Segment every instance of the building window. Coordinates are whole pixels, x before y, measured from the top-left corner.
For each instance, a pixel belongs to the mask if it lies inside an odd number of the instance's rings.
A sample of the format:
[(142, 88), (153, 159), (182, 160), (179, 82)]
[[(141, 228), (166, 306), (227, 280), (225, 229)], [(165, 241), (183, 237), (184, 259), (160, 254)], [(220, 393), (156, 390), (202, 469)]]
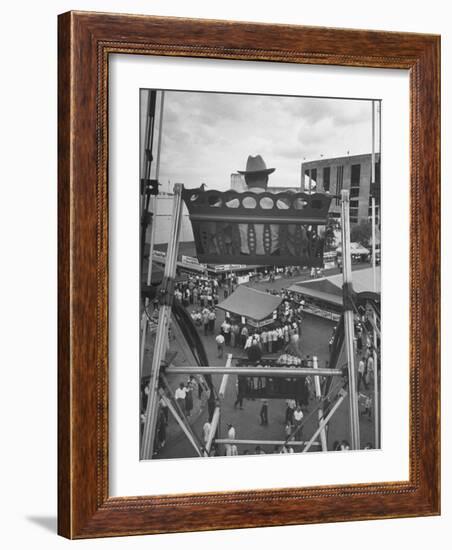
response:
[(361, 166), (360, 164), (356, 164), (351, 166), (351, 186), (358, 186), (359, 188), (360, 182), (360, 178)]
[(361, 166), (360, 164), (356, 164), (351, 166), (351, 175), (350, 192), (350, 196), (351, 198), (355, 198), (359, 197), (360, 191), (360, 180)]
[(350, 209), (354, 208), (358, 208), (359, 206), (359, 201), (357, 200), (350, 200)]
[[(305, 177), (310, 179), (309, 180), (309, 192), (311, 192), (316, 189), (317, 175), (317, 169), (313, 168), (314, 169), (306, 169), (305, 172)], [(305, 186), (306, 184), (304, 181), (304, 185), (303, 187), (305, 190)]]
[(330, 190), (330, 180), (331, 168), (329, 167), (324, 167), (323, 170), (323, 187), (325, 192), (329, 192)]

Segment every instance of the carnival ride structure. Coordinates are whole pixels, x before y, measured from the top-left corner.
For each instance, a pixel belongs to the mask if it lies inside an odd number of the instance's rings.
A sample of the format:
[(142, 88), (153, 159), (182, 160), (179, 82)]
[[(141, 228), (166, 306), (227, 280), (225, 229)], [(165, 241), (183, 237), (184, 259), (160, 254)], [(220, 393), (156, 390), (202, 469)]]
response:
[[(319, 368), (315, 357), (312, 367), (280, 365), (265, 368), (242, 360), (238, 366), (232, 366), (232, 355), (228, 355), (225, 366), (210, 366), (202, 341), (186, 310), (174, 300), (179, 238), (184, 202), (187, 207), (194, 235), (199, 262), (225, 264), (323, 267), (324, 234), (330, 202), (334, 197), (330, 194), (246, 192), (207, 190), (203, 187), (186, 190), (182, 184), (174, 184), (173, 210), (162, 283), (156, 291), (151, 284), (153, 239), (157, 200), (162, 118), (164, 94), (160, 91), (160, 114), (155, 177), (151, 178), (158, 92), (150, 91), (148, 101), (141, 185), (142, 224), (141, 229), (141, 259), (144, 260), (146, 237), (149, 231), (149, 255), (146, 280), (141, 286), (143, 318), (140, 360), (143, 373), (144, 350), (149, 318), (147, 311), (152, 296), (160, 301), (150, 375), (146, 378), (147, 396), (140, 455), (142, 459), (151, 459), (154, 453), (157, 418), (161, 402), (167, 406), (198, 456), (210, 456), (213, 444), (263, 444), (301, 446), (303, 452), (309, 451), (312, 446), (320, 446), (323, 452), (328, 450), (326, 427), (344, 400), (348, 397), (351, 449), (361, 449), (360, 440), (354, 322), (356, 313), (366, 319), (362, 329), (371, 341), (374, 364), (374, 401), (375, 447), (379, 447), (380, 434), (379, 389), (380, 300), (378, 292), (356, 294), (353, 290), (350, 243), (349, 190), (340, 191), (343, 270), (343, 310), (335, 335), (328, 368)], [(283, 441), (231, 440), (221, 438), (218, 429), (222, 402), (230, 375), (263, 379), (275, 386), (274, 380), (302, 380), (307, 376), (313, 376), (317, 404)], [(209, 410), (210, 430), (207, 442), (200, 441), (177, 402), (168, 381), (169, 375), (197, 375), (209, 390)], [(190, 359), (190, 365), (177, 366), (165, 363), (169, 326), (184, 349), (185, 357)], [(319, 425), (308, 441), (296, 441), (297, 433), (315, 415)], [(222, 375), (221, 384), (216, 388), (211, 375)], [(321, 378), (327, 380), (322, 393)]]

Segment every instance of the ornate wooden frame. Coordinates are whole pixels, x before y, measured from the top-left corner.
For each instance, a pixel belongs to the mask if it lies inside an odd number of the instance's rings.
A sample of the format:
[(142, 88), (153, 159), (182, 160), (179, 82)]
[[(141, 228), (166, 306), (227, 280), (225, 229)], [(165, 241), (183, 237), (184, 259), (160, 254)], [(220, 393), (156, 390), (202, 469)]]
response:
[[(250, 527), (430, 515), (440, 512), (440, 274), (440, 37), (431, 35), (383, 32), (111, 14), (72, 12), (59, 16), (59, 132), (58, 137), (59, 233), (58, 260), (59, 264), (58, 371), (59, 425), (58, 438), (59, 460), (58, 483), (59, 491), (58, 528), (60, 535), (75, 538)], [(411, 142), (410, 313), (410, 478), (408, 482), (312, 487), (218, 493), (111, 498), (108, 492), (108, 188), (107, 160), (108, 134), (107, 116), (108, 60), (111, 53), (199, 57), (403, 69), (410, 71)]]

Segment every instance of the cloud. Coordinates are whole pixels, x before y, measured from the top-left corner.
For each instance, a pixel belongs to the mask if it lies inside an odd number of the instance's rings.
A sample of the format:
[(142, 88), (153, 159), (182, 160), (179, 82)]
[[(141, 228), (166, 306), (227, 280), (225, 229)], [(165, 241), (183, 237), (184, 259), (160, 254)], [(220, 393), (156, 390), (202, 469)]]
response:
[(370, 152), (371, 101), (315, 98), (193, 92), (166, 92), (163, 128), (160, 177), (162, 181), (182, 182), (189, 187), (198, 186), (204, 181), (211, 188), (228, 188), (230, 184), (230, 174), (245, 167), (248, 155), (261, 154), (269, 167), (275, 167), (276, 171), (271, 177), (271, 185), (300, 185), (300, 165), (303, 160), (314, 160), (322, 154), (324, 158), (354, 154)]

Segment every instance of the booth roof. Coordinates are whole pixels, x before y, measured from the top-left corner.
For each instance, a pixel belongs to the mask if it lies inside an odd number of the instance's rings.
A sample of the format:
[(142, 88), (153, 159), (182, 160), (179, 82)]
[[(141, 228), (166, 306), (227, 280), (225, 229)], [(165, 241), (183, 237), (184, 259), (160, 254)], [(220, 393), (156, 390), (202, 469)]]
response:
[(288, 290), (300, 293), (304, 295), (341, 306), (342, 304), (342, 293), (341, 289), (327, 279), (323, 277), (322, 279), (314, 280), (309, 282), (292, 285)]
[[(359, 269), (353, 270), (352, 275), (353, 288), (355, 292), (373, 291), (373, 269), (371, 268)], [(342, 274), (339, 274), (328, 277), (329, 281), (341, 289), (343, 283)], [(381, 294), (381, 271), (380, 266), (376, 266), (376, 283), (377, 293)]]
[[(342, 273), (325, 278), (308, 281), (292, 285), (289, 290), (342, 306)], [(352, 274), (353, 284), (354, 291), (360, 293), (366, 291), (373, 291), (373, 277), (372, 268), (365, 268), (367, 269), (354, 270)], [(380, 268), (378, 267), (376, 271), (377, 292), (380, 293)]]
[(239, 285), (235, 291), (226, 299), (217, 306), (219, 308), (234, 314), (247, 317), (256, 321), (260, 321), (271, 315), (273, 311), (277, 309), (283, 300), (281, 296), (277, 296), (253, 289), (243, 285)]

